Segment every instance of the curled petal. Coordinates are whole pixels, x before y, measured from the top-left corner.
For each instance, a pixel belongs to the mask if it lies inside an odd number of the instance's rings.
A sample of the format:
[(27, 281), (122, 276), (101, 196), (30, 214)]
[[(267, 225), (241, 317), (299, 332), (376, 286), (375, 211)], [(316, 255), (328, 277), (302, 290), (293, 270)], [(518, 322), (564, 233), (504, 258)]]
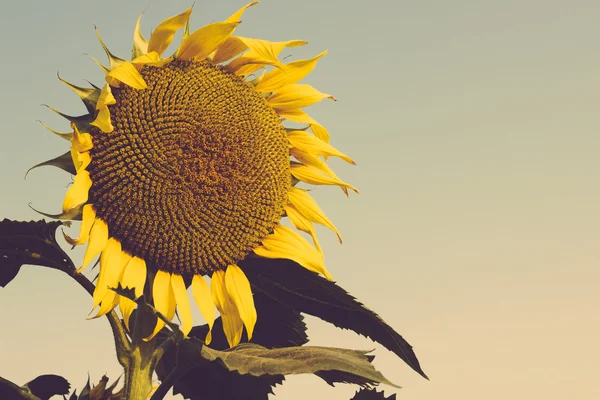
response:
[(78, 245), (86, 243), (88, 241), (91, 228), (96, 219), (96, 213), (91, 204), (85, 204), (82, 209), (82, 220), (80, 228), (80, 233), (78, 239), (73, 239), (69, 236), (63, 232), (66, 241), (71, 245)]
[(316, 249), (322, 254), (322, 250), (317, 237), (313, 222), (307, 218), (302, 214), (292, 205), (288, 204), (285, 208), (286, 214), (289, 219), (292, 223), (296, 229), (307, 233), (311, 235), (314, 244)]
[(172, 61), (171, 57), (169, 58), (161, 59), (157, 52), (153, 51), (146, 54), (141, 55), (130, 62), (135, 66), (140, 67), (146, 65), (157, 67), (161, 67), (167, 64)]
[(211, 24), (201, 28), (189, 35), (183, 42), (177, 52), (176, 58), (182, 60), (191, 60), (202, 61), (222, 44), (232, 33), (235, 28), (239, 23), (220, 22)]
[(225, 20), (225, 22), (236, 22), (240, 21), (241, 18), (246, 9), (259, 3), (258, 1), (254, 1), (250, 3), (249, 3), (240, 9), (235, 13)]
[(274, 228), (274, 233), (269, 235), (263, 240), (262, 245), (254, 249), (254, 252), (261, 257), (270, 258), (280, 258), (289, 259), (296, 262), (309, 270), (323, 275), (328, 279), (332, 279), (324, 264), (323, 255), (320, 253), (297, 233), (288, 227), (280, 225)]
[(279, 60), (277, 56), (286, 47), (294, 47), (307, 44), (307, 42), (298, 40), (294, 40), (283, 42), (272, 42), (264, 40), (255, 39), (242, 37), (238, 37), (250, 50), (240, 57), (234, 60), (227, 65), (228, 69), (236, 74), (241, 76), (251, 74), (266, 65), (271, 65), (283, 69), (284, 65)]
[[(100, 270), (96, 287), (93, 297), (94, 299), (94, 308), (98, 306), (102, 302), (104, 303), (102, 308), (105, 308), (110, 302), (111, 306), (114, 298), (115, 292), (109, 288), (117, 287), (122, 270), (121, 257), (122, 252), (121, 243), (114, 238), (110, 238), (100, 257)], [(106, 300), (107, 295), (110, 299)]]
[(307, 114), (307, 113), (300, 109), (279, 109), (275, 110), (278, 115), (283, 118), (293, 122), (313, 124), (318, 123)]
[(166, 19), (153, 31), (149, 41), (147, 51), (150, 52), (155, 51), (158, 55), (162, 55), (172, 41), (177, 30), (178, 30), (185, 26), (193, 9), (189, 8), (180, 14)]
[(143, 78), (139, 72), (131, 62), (125, 62), (115, 68), (111, 70), (106, 76), (106, 80), (110, 85), (115, 86), (117, 82), (121, 82), (133, 88), (138, 89), (146, 89), (147, 85)]
[(89, 151), (93, 147), (92, 138), (89, 133), (80, 133), (79, 129), (75, 123), (71, 123), (71, 127), (73, 130), (73, 134), (71, 138), (71, 148), (76, 151), (81, 153)]
[(69, 188), (66, 193), (62, 208), (63, 212), (67, 212), (87, 202), (89, 191), (92, 185), (92, 181), (89, 172), (83, 169), (81, 169), (74, 178), (74, 182)]
[(316, 168), (311, 166), (299, 165), (291, 165), (291, 171), (292, 175), (298, 179), (304, 182), (315, 185), (336, 185), (346, 189), (350, 189), (358, 193), (360, 192), (354, 187), (340, 180), (323, 174)]
[(256, 90), (260, 92), (272, 92), (278, 90), (284, 86), (297, 83), (310, 73), (315, 67), (320, 58), (327, 54), (327, 50), (311, 59), (291, 62), (285, 65), (283, 69), (274, 69), (265, 75), (261, 82), (256, 86)]
[(327, 227), (336, 233), (341, 244), (342, 239), (339, 231), (324, 213), (318, 205), (316, 201), (312, 198), (308, 192), (299, 188), (291, 187), (288, 193), (288, 201), (303, 217), (313, 222), (323, 225)]
[(108, 227), (106, 223), (101, 219), (97, 218), (94, 222), (90, 231), (89, 242), (85, 252), (82, 267), (79, 268), (78, 272), (81, 273), (90, 262), (99, 254), (106, 248), (108, 241)]
[(293, 109), (306, 107), (318, 102), (326, 98), (334, 100), (333, 96), (321, 92), (306, 84), (292, 84), (281, 88), (267, 99), (268, 104), (275, 109)]
[(329, 143), (330, 139), (330, 136), (328, 131), (321, 125), (317, 123), (311, 123), (310, 127), (312, 131), (315, 135), (317, 137), (323, 141), (327, 143)]
[(294, 131), (290, 131), (287, 136), (288, 140), (293, 146), (302, 151), (318, 155), (327, 156), (337, 156), (349, 163), (355, 165), (355, 162), (350, 158), (332, 146), (315, 136), (303, 131), (296, 130)]

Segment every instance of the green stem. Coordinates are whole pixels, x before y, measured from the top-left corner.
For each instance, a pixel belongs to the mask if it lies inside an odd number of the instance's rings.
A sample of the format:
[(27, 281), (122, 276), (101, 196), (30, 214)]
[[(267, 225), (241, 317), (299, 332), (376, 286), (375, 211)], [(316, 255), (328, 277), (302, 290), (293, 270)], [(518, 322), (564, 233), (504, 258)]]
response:
[(129, 355), (129, 364), (125, 369), (124, 395), (123, 398), (127, 400), (147, 400), (152, 390), (152, 378), (156, 364), (153, 356), (154, 350), (153, 344), (149, 343), (140, 343)]

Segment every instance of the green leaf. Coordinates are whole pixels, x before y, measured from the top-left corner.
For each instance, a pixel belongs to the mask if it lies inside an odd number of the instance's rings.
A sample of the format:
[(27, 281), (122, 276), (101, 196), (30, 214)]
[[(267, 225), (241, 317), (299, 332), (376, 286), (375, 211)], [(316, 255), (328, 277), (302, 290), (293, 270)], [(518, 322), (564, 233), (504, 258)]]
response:
[(27, 264), (44, 266), (65, 271), (75, 270), (75, 268), (71, 260), (58, 244), (55, 237), (56, 229), (64, 223), (57, 221), (53, 222), (37, 221), (26, 222), (4, 219), (0, 224), (0, 287), (5, 287), (18, 273), (22, 265)]
[(41, 400), (49, 400), (52, 396), (59, 395), (65, 395), (69, 393), (70, 385), (66, 379), (57, 375), (41, 375), (22, 386), (28, 389), (32, 394), (36, 396)]
[(393, 352), (423, 377), (427, 378), (410, 344), (399, 334), (375, 313), (365, 307), (341, 287), (292, 261), (284, 259), (268, 259), (248, 258), (239, 264), (252, 285), (254, 293), (261, 292), (270, 297), (274, 300), (286, 305), (297, 311), (315, 316), (344, 329), (350, 329), (357, 333), (368, 337), (384, 346), (389, 350)]
[(396, 400), (396, 396), (397, 395), (393, 394), (388, 397), (385, 397), (383, 391), (379, 392), (374, 389), (362, 389), (356, 393), (354, 397), (349, 400)]
[(293, 347), (269, 349), (256, 344), (246, 343), (237, 346), (229, 350), (223, 351), (216, 350), (206, 346), (202, 346), (201, 342), (196, 340), (195, 344), (203, 357), (210, 361), (219, 360), (231, 371), (258, 376), (265, 375), (313, 374), (320, 371), (339, 371), (363, 377), (373, 382), (387, 384), (391, 386), (398, 387), (389, 381), (371, 365), (367, 356), (368, 351), (364, 351), (314, 346)]
[(73, 175), (77, 174), (75, 167), (73, 163), (72, 157), (70, 152), (67, 152), (59, 156), (50, 160), (37, 164), (30, 168), (26, 173), (25, 178), (27, 177), (28, 173), (34, 169), (44, 166), (54, 166), (63, 170)]

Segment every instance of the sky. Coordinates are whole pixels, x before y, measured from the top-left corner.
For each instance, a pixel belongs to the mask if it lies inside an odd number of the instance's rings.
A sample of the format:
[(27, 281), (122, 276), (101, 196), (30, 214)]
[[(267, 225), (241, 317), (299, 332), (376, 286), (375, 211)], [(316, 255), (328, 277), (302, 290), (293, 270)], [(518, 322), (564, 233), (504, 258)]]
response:
[[(375, 311), (411, 343), (430, 381), (426, 381), (380, 345), (311, 317), (307, 318), (311, 344), (375, 350), (375, 366), (402, 390), (381, 386), (388, 392), (410, 400), (456, 399), (465, 400), (518, 398), (591, 400), (600, 398), (597, 380), (600, 351), (600, 211), (599, 161), (600, 103), (600, 3), (593, 1), (514, 0), (496, 1), (417, 1), (265, 0), (247, 11), (236, 34), (272, 40), (304, 39), (310, 44), (284, 54), (300, 60), (330, 50), (305, 82), (335, 96), (338, 102), (321, 102), (308, 111), (331, 131), (332, 144), (356, 160), (356, 167), (332, 159), (331, 164), (339, 176), (362, 191), (346, 199), (338, 188), (321, 187), (314, 191), (317, 201), (343, 234), (343, 246), (327, 229), (318, 229), (327, 267), (339, 284)], [(105, 56), (95, 37), (94, 24), (113, 53), (128, 57), (136, 18), (145, 10), (142, 26), (146, 36), (159, 22), (188, 8), (192, 1), (123, 0), (8, 2), (0, 14), (1, 50), (0, 99), (0, 218), (35, 220), (42, 218), (27, 205), (52, 213), (59, 212), (69, 175), (52, 167), (35, 170), (24, 180), (28, 167), (66, 152), (66, 143), (42, 128), (37, 119), (60, 131), (68, 131), (68, 123), (39, 104), (47, 104), (69, 114), (85, 111), (77, 97), (57, 79), (56, 73), (75, 84), (102, 83), (102, 73), (85, 52), (101, 59)], [(90, 373), (93, 380), (121, 374), (106, 320), (86, 320), (92, 301), (82, 289), (57, 271), (29, 266), (0, 293), (0, 376), (21, 384), (45, 372), (62, 375), (80, 389)], [(343, 384), (332, 388), (315, 376), (292, 376), (274, 390), (278, 399), (350, 399), (357, 388)], [(196, 0), (191, 27), (227, 18), (245, 2)], [(76, 263), (81, 262), (82, 250), (71, 253)]]

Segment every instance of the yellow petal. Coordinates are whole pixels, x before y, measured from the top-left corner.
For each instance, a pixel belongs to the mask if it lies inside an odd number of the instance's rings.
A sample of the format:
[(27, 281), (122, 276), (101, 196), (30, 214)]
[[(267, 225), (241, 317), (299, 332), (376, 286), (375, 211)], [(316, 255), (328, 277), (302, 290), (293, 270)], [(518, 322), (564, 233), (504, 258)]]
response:
[(71, 158), (77, 174), (81, 169), (86, 169), (89, 165), (91, 161), (91, 157), (89, 152), (85, 152), (81, 153), (71, 148), (70, 152)]
[(238, 312), (237, 308), (230, 298), (226, 288), (225, 279), (225, 273), (222, 271), (215, 271), (212, 276), (211, 287), (213, 301), (221, 315), (224, 332), (230, 347), (233, 347), (240, 343), (243, 329), (243, 323)]
[(107, 84), (103, 86), (103, 87), (96, 105), (96, 109), (99, 110), (105, 108), (109, 105), (113, 105), (116, 104), (116, 100), (112, 93), (111, 86)]
[[(153, 296), (155, 309), (167, 318), (169, 321), (173, 319), (175, 313), (176, 303), (174, 293), (171, 284), (171, 275), (170, 273), (160, 270), (155, 275), (153, 286)], [(144, 339), (146, 341), (150, 340), (165, 326), (165, 322), (159, 318), (153, 333), (149, 337)]]
[[(128, 262), (124, 267), (124, 271), (120, 283), (123, 288), (133, 288), (136, 299), (142, 296), (146, 281), (147, 271), (146, 264), (144, 260), (138, 257), (132, 257), (125, 254), (125, 258), (129, 258)], [(131, 314), (135, 308), (136, 304), (135, 302), (121, 295), (119, 304), (126, 327), (129, 329), (129, 321)]]
[[(241, 57), (234, 60), (226, 66), (227, 68), (238, 75), (245, 75), (255, 71), (265, 65), (272, 65), (283, 69), (283, 65), (279, 60), (277, 56), (278, 54), (285, 46), (278, 46), (278, 43), (265, 40), (241, 37), (238, 37), (250, 50)], [(256, 66), (256, 68), (249, 72), (249, 70), (243, 70), (241, 68), (250, 64)]]
[(102, 132), (107, 133), (114, 131), (114, 127), (112, 124), (108, 108), (104, 108), (99, 110), (95, 120), (90, 124), (95, 126), (101, 130)]
[(267, 101), (270, 106), (276, 109), (293, 109), (306, 107), (327, 98), (334, 100), (333, 96), (320, 92), (309, 85), (305, 84), (291, 84), (283, 87), (269, 97)]
[(161, 59), (157, 52), (153, 51), (146, 54), (141, 55), (130, 62), (138, 67), (143, 65), (147, 65), (157, 67), (161, 67), (167, 64), (172, 61), (171, 57), (169, 58)]
[[(103, 300), (105, 306), (113, 301), (115, 292), (109, 289), (110, 286), (112, 288), (117, 287), (122, 268), (121, 261), (121, 255), (122, 251), (120, 242), (114, 238), (110, 238), (107, 243), (106, 247), (102, 252), (100, 259), (100, 269), (96, 288), (93, 296), (95, 309)], [(108, 301), (104, 301), (106, 296), (110, 293), (110, 298)]]
[(295, 147), (302, 151), (318, 155), (327, 156), (337, 156), (349, 163), (355, 165), (355, 162), (350, 158), (332, 146), (313, 135), (303, 131), (296, 130), (288, 132), (287, 137), (290, 143)]
[(107, 74), (106, 79), (108, 83), (114, 86), (115, 81), (121, 82), (133, 88), (138, 89), (143, 89), (147, 88), (146, 83), (138, 71), (135, 67), (131, 62), (124, 62), (116, 68), (112, 70)]
[(225, 22), (236, 22), (240, 21), (241, 18), (246, 9), (259, 3), (258, 1), (254, 1), (250, 3), (249, 3), (240, 9), (235, 13), (225, 20)]
[(231, 300), (235, 305), (246, 329), (249, 341), (251, 340), (257, 317), (253, 296), (249, 281), (241, 269), (236, 265), (229, 265), (225, 273), (225, 281), (227, 292)]
[(192, 293), (196, 303), (203, 317), (206, 321), (209, 327), (209, 331), (206, 337), (205, 341), (206, 345), (210, 344), (212, 337), (211, 333), (215, 318), (216, 318), (215, 306), (212, 299), (210, 289), (201, 275), (194, 275), (191, 286), (192, 286)]
[(286, 214), (289, 219), (292, 223), (296, 229), (307, 233), (311, 235), (314, 244), (316, 249), (322, 254), (322, 250), (317, 238), (316, 232), (313, 224), (310, 220), (305, 217), (292, 205), (288, 204), (285, 208)]
[(67, 212), (86, 202), (87, 203), (89, 190), (92, 185), (92, 181), (89, 172), (83, 169), (81, 169), (74, 178), (74, 182), (69, 188), (66, 193), (62, 208), (63, 212)]
[(318, 205), (316, 201), (312, 198), (308, 192), (299, 188), (291, 187), (288, 192), (288, 201), (299, 213), (309, 220), (327, 227), (336, 233), (341, 244), (342, 240), (340, 233), (334, 225), (324, 213)]
[(148, 51), (148, 42), (141, 33), (141, 21), (142, 15), (138, 18), (134, 32), (133, 42), (132, 59), (136, 58), (147, 53)]
[(98, 254), (104, 250), (107, 244), (108, 240), (108, 227), (106, 223), (101, 219), (97, 218), (92, 226), (90, 232), (89, 243), (84, 255), (83, 263), (78, 272), (81, 273), (85, 268)]
[(212, 60), (212, 64), (217, 64), (228, 60), (248, 49), (248, 46), (239, 38), (234, 36), (230, 36), (218, 47)]
[(189, 8), (180, 14), (169, 18), (165, 20), (153, 31), (149, 41), (147, 51), (150, 52), (154, 51), (161, 55), (168, 47), (172, 41), (177, 30), (181, 29), (186, 24), (193, 9)]
[(181, 320), (182, 324), (181, 330), (186, 337), (193, 325), (192, 314), (187, 293), (185, 284), (183, 279), (181, 275), (173, 274), (171, 276), (171, 282), (172, 288), (177, 306), (178, 314)]
[(300, 81), (312, 71), (320, 58), (327, 54), (327, 50), (311, 59), (294, 61), (286, 64), (284, 69), (274, 69), (268, 73), (266, 75), (256, 87), (256, 90), (260, 92), (273, 92), (287, 85), (294, 84)]
[(323, 141), (327, 143), (329, 143), (330, 139), (330, 136), (328, 131), (321, 125), (317, 123), (312, 123), (310, 127), (312, 131), (315, 135), (317, 137)]
[(188, 37), (181, 45), (176, 54), (176, 58), (182, 60), (192, 60), (201, 61), (218, 48), (232, 33), (235, 28), (239, 23), (217, 22), (203, 27), (197, 30)]
[(229, 63), (226, 67), (237, 75), (241, 76), (250, 74), (267, 65), (272, 65), (278, 68), (286, 67), (281, 63), (277, 57), (282, 50), (286, 47), (293, 47), (305, 45), (307, 41), (294, 40), (283, 42), (273, 42), (262, 40), (238, 37), (251, 49), (247, 53)]
[(254, 252), (261, 257), (270, 258), (280, 258), (289, 259), (301, 265), (307, 269), (324, 275), (328, 279), (332, 279), (324, 264), (323, 255), (320, 253), (297, 233), (288, 227), (280, 225), (274, 228), (274, 233), (269, 235), (262, 241), (262, 245), (254, 249)]
[(285, 109), (281, 110), (275, 110), (278, 115), (283, 118), (293, 122), (303, 123), (316, 124), (316, 121), (310, 117), (307, 113), (300, 109)]
[(291, 172), (293, 176), (302, 181), (310, 184), (317, 185), (335, 185), (339, 186), (343, 188), (350, 189), (358, 193), (360, 192), (354, 187), (338, 179), (325, 175), (315, 167), (302, 165), (297, 165), (293, 164), (295, 165), (291, 165)]
[(339, 180), (339, 179), (333, 170), (328, 166), (326, 162), (322, 160), (319, 156), (309, 153), (300, 150), (292, 146), (289, 151), (291, 155), (303, 164), (307, 166), (310, 166), (315, 168), (321, 172), (335, 179)]
[(123, 319), (126, 329), (130, 332), (130, 323), (129, 325), (130, 318), (136, 306), (135, 302), (123, 296), (119, 296), (119, 306)]
[(71, 127), (73, 130), (73, 134), (71, 138), (71, 148), (81, 153), (89, 151), (93, 146), (91, 135), (88, 133), (82, 133), (81, 134), (75, 123), (71, 123)]
[(96, 219), (96, 213), (91, 204), (85, 204), (82, 209), (82, 220), (81, 222), (79, 238), (73, 239), (69, 236), (63, 232), (66, 241), (71, 245), (79, 245), (87, 242), (89, 238), (90, 231), (94, 222)]

